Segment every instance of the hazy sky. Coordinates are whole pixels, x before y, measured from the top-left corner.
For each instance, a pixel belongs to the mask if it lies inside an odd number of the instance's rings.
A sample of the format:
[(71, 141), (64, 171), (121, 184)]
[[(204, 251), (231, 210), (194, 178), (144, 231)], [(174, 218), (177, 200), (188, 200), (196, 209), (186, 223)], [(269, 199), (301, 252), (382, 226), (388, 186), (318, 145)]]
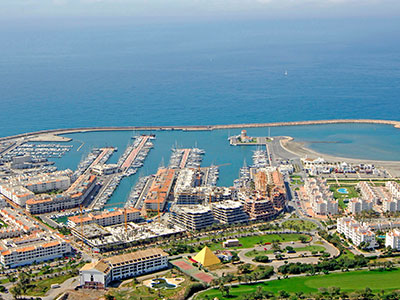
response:
[(0, 0), (0, 18), (5, 19), (24, 17), (69, 16), (83, 17), (88, 16), (106, 16), (113, 17), (117, 16), (146, 17), (166, 17), (193, 18), (210, 17), (241, 16), (245, 17), (250, 16), (287, 17), (337, 17), (360, 16), (400, 16), (400, 0)]

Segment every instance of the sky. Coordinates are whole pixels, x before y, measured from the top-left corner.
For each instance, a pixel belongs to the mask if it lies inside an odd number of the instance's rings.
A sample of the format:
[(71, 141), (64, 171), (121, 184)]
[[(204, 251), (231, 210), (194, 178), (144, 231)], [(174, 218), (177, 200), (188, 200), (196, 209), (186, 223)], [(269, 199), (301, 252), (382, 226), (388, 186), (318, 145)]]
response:
[(236, 16), (245, 17), (293, 18), (302, 17), (320, 17), (324, 18), (351, 17), (371, 17), (400, 16), (400, 0), (395, 0), (0, 0), (0, 20), (6, 20), (23, 18), (66, 17), (116, 17), (149, 18), (159, 19), (166, 18), (172, 19), (219, 18)]

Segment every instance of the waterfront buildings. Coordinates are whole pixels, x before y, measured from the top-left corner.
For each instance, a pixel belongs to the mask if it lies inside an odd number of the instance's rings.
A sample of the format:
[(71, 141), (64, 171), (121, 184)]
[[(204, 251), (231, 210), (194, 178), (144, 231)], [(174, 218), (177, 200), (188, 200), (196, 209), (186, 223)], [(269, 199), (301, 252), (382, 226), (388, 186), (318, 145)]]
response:
[(0, 263), (5, 267), (14, 267), (31, 264), (35, 262), (40, 262), (56, 258), (61, 257), (71, 252), (72, 249), (68, 241), (69, 240), (64, 240), (56, 235), (49, 234), (46, 232), (36, 232), (29, 235), (21, 237), (9, 239), (4, 239), (0, 241)]
[(373, 248), (377, 247), (376, 239), (375, 238), (375, 234), (368, 226), (360, 224), (355, 220), (351, 218), (347, 217), (337, 218), (337, 229), (338, 233), (344, 234), (347, 239), (352, 241), (354, 245), (359, 246), (363, 243), (365, 248)]
[(68, 218), (68, 226), (73, 228), (79, 225), (96, 224), (103, 226), (109, 226), (119, 224), (126, 222), (137, 222), (140, 218), (140, 210), (133, 208), (128, 208), (126, 209), (119, 209), (112, 211), (105, 211), (100, 213), (94, 214), (96, 213), (90, 213), (86, 216), (73, 216)]
[(76, 207), (80, 205), (92, 191), (95, 185), (96, 180), (96, 176), (89, 174), (79, 182), (79, 184), (73, 186), (73, 188), (69, 187), (67, 191), (61, 194), (53, 195), (46, 195), (38, 196), (32, 199), (26, 200), (26, 210), (32, 214), (39, 214), (46, 213), (54, 211), (59, 211)]
[(85, 288), (104, 289), (111, 281), (120, 280), (153, 272), (164, 269), (168, 267), (168, 254), (158, 248), (151, 248), (153, 249), (142, 250), (125, 254), (114, 256), (84, 265), (79, 273), (81, 286)]
[(146, 210), (155, 211), (159, 211), (157, 210), (163, 211), (170, 195), (171, 190), (175, 176), (175, 169), (160, 168), (157, 172), (149, 190), (144, 201), (144, 203)]

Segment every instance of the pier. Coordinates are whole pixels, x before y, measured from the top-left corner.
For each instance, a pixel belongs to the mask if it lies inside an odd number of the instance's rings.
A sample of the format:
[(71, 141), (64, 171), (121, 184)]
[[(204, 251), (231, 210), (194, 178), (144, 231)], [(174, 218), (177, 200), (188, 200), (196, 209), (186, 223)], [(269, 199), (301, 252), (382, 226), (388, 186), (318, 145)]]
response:
[(184, 153), (181, 160), (179, 167), (182, 168), (184, 168), (186, 166), (187, 160), (189, 156), (191, 149), (181, 149), (185, 152)]
[(100, 149), (102, 150), (100, 154), (97, 157), (88, 167), (75, 181), (68, 189), (66, 192), (70, 192), (74, 190), (76, 186), (78, 186), (80, 183), (85, 177), (88, 172), (90, 172), (91, 168), (96, 165), (111, 151), (113, 152), (114, 150), (114, 148), (104, 148)]
[(121, 167), (122, 172), (123, 171), (126, 171), (131, 165), (133, 161), (134, 161), (138, 154), (142, 149), (148, 140), (149, 140), (150, 136), (143, 136), (142, 135), (140, 144), (136, 147), (132, 149), (132, 150), (126, 159), (123, 163)]

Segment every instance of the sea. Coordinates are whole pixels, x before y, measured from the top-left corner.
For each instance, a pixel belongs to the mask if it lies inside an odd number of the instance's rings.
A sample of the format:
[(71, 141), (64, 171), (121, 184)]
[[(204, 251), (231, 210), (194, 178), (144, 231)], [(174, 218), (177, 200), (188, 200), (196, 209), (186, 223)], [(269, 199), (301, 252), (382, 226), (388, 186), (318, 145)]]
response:
[[(46, 129), (101, 126), (188, 125), (246, 123), (354, 118), (389, 119), (398, 121), (400, 114), (400, 20), (395, 18), (378, 19), (370, 18), (264, 20), (244, 18), (212, 20), (159, 21), (121, 18), (101, 20), (72, 20), (54, 19), (11, 21), (0, 27), (0, 136)], [(387, 125), (338, 124), (271, 128), (271, 135), (288, 135), (305, 142), (326, 141), (336, 143), (311, 143), (310, 147), (316, 151), (348, 157), (389, 160), (400, 160), (400, 130)], [(233, 130), (220, 130), (209, 132), (156, 132), (155, 146), (139, 173), (122, 181), (110, 201), (116, 203), (124, 200), (139, 176), (152, 173), (161, 165), (168, 163), (171, 147), (178, 144), (187, 147), (196, 145), (206, 151), (203, 165), (230, 163), (221, 167), (219, 185), (230, 185), (237, 176), (240, 167), (244, 161), (251, 162), (252, 147), (233, 147), (228, 145), (227, 136), (239, 133)], [(115, 162), (136, 133), (125, 131), (72, 134), (74, 149), (63, 158), (55, 161), (60, 168), (74, 168), (92, 147), (108, 145), (120, 148), (109, 161)], [(248, 129), (249, 135), (267, 135), (267, 128)], [(76, 151), (82, 142), (84, 147)]]

